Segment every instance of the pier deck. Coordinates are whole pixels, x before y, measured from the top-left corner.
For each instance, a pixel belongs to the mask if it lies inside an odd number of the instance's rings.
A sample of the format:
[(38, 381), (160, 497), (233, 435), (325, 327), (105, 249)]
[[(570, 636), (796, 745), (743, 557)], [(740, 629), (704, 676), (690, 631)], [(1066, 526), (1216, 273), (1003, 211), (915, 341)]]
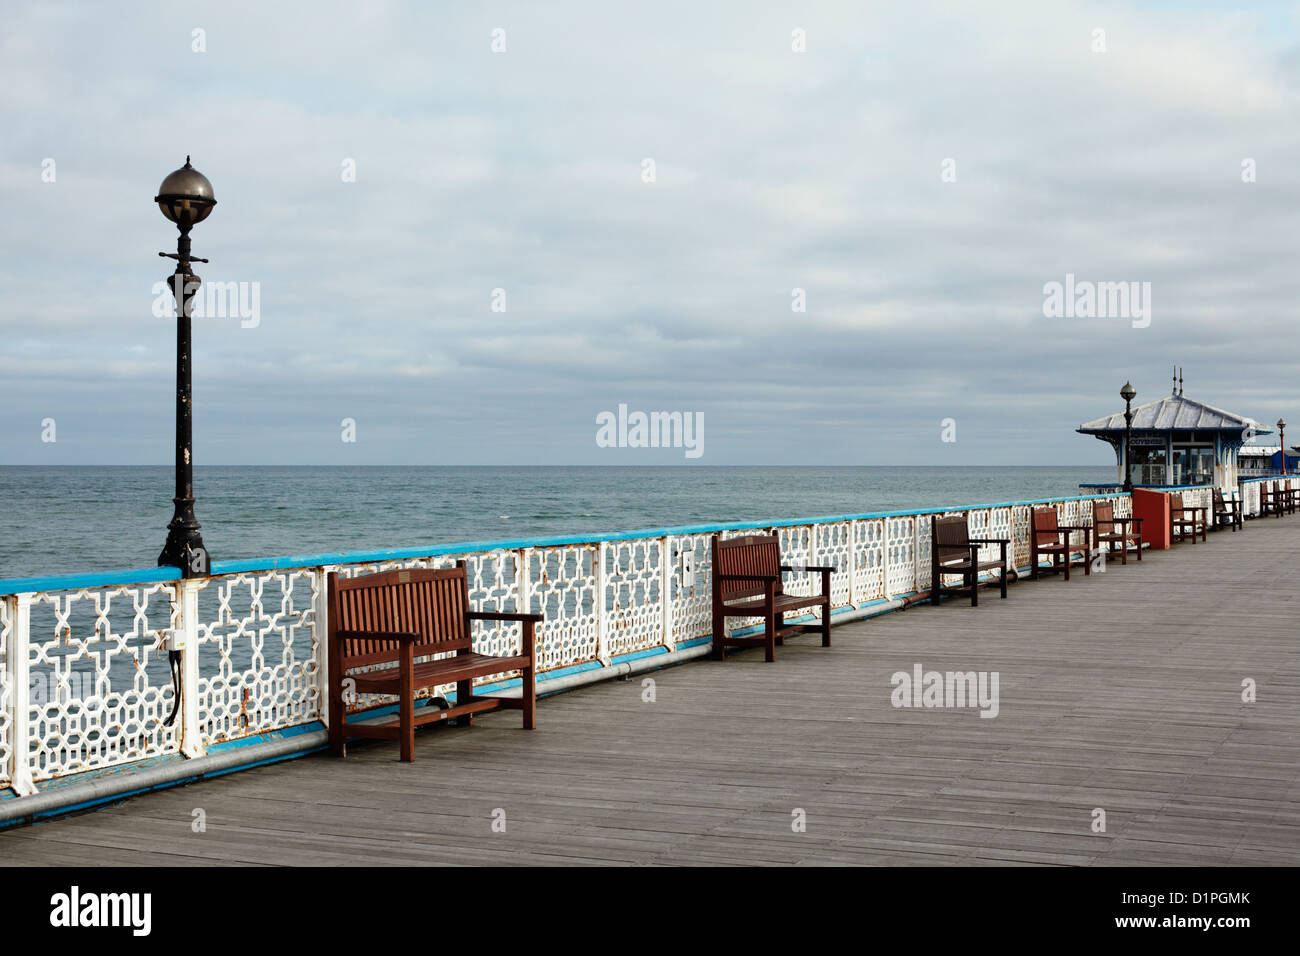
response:
[[(924, 605), (836, 628), (830, 650), (809, 635), (793, 639), (766, 665), (760, 649), (735, 654), (725, 663), (697, 662), (565, 693), (541, 702), (536, 732), (523, 732), (514, 713), (480, 717), (473, 729), (443, 728), (417, 734), (417, 762), (400, 765), (392, 743), (356, 742), (346, 762), (318, 755), (146, 795), (94, 812), (0, 833), (2, 864), (755, 864), (1299, 864), (1300, 860), (1300, 659), (1294, 582), (1300, 566), (1300, 520), (1262, 521), (1098, 574), (1013, 584), (1006, 602), (990, 591), (977, 610), (958, 598), (938, 609)], [(894, 709), (890, 675), (919, 663), (927, 670), (1000, 672), (1000, 715), (982, 720), (976, 710)], [(1240, 701), (1244, 678), (1257, 681), (1258, 702)], [(1091, 833), (1094, 807), (1106, 811), (1106, 833)], [(807, 813), (807, 832), (791, 832), (796, 807)], [(206, 833), (191, 831), (195, 809), (206, 811)], [(645, 676), (655, 680), (655, 702), (642, 702)], [(492, 830), (496, 810), (505, 812), (505, 833)]]

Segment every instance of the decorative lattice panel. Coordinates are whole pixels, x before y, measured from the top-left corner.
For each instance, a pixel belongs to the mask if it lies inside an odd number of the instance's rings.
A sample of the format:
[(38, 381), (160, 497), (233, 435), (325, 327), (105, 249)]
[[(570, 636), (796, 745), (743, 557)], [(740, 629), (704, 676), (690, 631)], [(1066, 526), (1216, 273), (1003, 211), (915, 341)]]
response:
[(662, 539), (642, 538), (607, 543), (604, 582), (608, 653), (613, 656), (644, 650), (663, 644), (663, 603), (661, 599), (664, 557)]
[(10, 649), (13, 638), (13, 623), (11, 618), (10, 601), (0, 597), (0, 787), (6, 786), (10, 778), (9, 773), (10, 760), (13, 752), (11, 712), (13, 696), (9, 670), (10, 662)]
[(856, 603), (883, 599), (885, 595), (885, 519), (866, 519), (853, 521), (853, 539), (854, 595)]
[[(711, 590), (712, 586), (711, 545), (712, 534), (701, 534), (672, 536), (669, 546), (672, 550), (671, 607), (672, 633), (676, 643), (712, 634)], [(688, 577), (683, 575), (683, 553), (690, 551), (693, 574)]]
[(1030, 526), (1032, 506), (1028, 505), (1016, 505), (1011, 508), (1012, 545), (1011, 550), (1014, 555), (1012, 563), (1014, 567), (1019, 568), (1028, 566), (1031, 560), (1030, 539)]
[[(519, 552), (498, 550), (454, 556), (466, 562), (470, 609), (482, 612), (519, 612), (518, 591), (519, 578), (522, 571), (522, 558)], [(480, 622), (472, 622), (473, 645), (476, 652), (498, 656), (508, 656), (520, 653), (522, 646), (522, 625), (514, 622)], [(489, 683), (519, 676), (518, 669), (480, 678), (476, 683)], [(547, 633), (545, 622), (535, 627), (535, 638), (538, 648), (544, 648)]]
[(545, 636), (539, 657), (539, 670), (545, 671), (598, 659), (598, 629), (596, 615), (598, 546), (592, 543), (532, 549), (529, 557), (530, 611), (545, 615), (543, 630)]
[[(831, 575), (831, 604), (832, 608), (847, 606), (850, 602), (850, 588), (854, 566), (853, 548), (854, 544), (853, 521), (844, 521), (810, 525), (815, 544), (813, 564), (833, 567), (837, 570)], [(813, 593), (820, 588), (821, 575), (809, 575)]]
[(176, 751), (177, 726), (163, 727), (173, 700), (165, 643), (173, 618), (173, 587), (162, 583), (138, 586), (37, 594), (32, 600), (29, 651), (29, 712), (34, 780), (40, 780)]
[(918, 522), (924, 524), (925, 520), (909, 516), (885, 518), (886, 530), (885, 548), (886, 562), (886, 598), (908, 593), (925, 583), (918, 583), (916, 532)]
[(214, 577), (203, 581), (198, 595), (200, 614), (198, 625), (200, 737), (205, 745), (302, 724), (320, 718), (319, 655), (314, 608), (320, 576), (305, 568)]

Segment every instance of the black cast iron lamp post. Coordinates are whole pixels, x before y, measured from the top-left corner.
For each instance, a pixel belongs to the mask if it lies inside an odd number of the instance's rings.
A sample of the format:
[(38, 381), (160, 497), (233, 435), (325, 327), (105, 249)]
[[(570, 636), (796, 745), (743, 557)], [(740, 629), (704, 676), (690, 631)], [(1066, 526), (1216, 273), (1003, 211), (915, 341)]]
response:
[(1131, 402), (1137, 393), (1129, 381), (1122, 388), (1120, 394), (1126, 403), (1125, 420), (1126, 424), (1125, 435), (1124, 464), (1125, 478), (1123, 488), (1125, 493), (1131, 494), (1133, 490), (1131, 467), (1131, 425), (1132, 419)]
[(160, 566), (180, 567), (183, 578), (210, 574), (210, 558), (201, 538), (199, 525), (194, 512), (192, 441), (191, 346), (191, 317), (193, 298), (201, 283), (200, 278), (190, 272), (191, 261), (208, 262), (190, 255), (191, 243), (189, 234), (192, 227), (207, 218), (216, 203), (211, 182), (191, 166), (188, 155), (186, 165), (165, 177), (155, 199), (165, 217), (177, 225), (179, 235), (176, 254), (158, 253), (176, 260), (176, 269), (169, 279), (177, 306), (177, 356), (174, 514), (165, 546), (157, 561)]
[(1279, 418), (1276, 424), (1279, 430), (1279, 435), (1281, 458), (1281, 472), (1284, 477), (1287, 473), (1287, 466), (1286, 459), (1284, 430), (1287, 424), (1284, 419)]

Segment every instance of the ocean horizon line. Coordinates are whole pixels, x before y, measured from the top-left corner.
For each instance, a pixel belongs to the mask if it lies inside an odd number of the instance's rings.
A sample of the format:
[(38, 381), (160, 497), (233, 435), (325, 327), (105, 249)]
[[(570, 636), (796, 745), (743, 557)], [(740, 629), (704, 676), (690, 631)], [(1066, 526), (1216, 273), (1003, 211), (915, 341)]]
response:
[[(1113, 466), (1103, 463), (1025, 464), (742, 464), (709, 464), (687, 463), (661, 464), (514, 464), (488, 463), (447, 465), (443, 464), (327, 463), (278, 463), (244, 464), (224, 463), (194, 464), (196, 470), (211, 468), (317, 468), (390, 469), (395, 468), (450, 469), (490, 468), (535, 469), (584, 468), (595, 469), (657, 469), (664, 470), (726, 468), (776, 469), (783, 470), (801, 469), (854, 468), (983, 468), (987, 469), (1030, 468), (1054, 469), (1069, 468), (1104, 468)], [(107, 464), (83, 463), (29, 464), (0, 464), (0, 469), (55, 469), (97, 468), (142, 469), (173, 468), (175, 463), (149, 464)]]

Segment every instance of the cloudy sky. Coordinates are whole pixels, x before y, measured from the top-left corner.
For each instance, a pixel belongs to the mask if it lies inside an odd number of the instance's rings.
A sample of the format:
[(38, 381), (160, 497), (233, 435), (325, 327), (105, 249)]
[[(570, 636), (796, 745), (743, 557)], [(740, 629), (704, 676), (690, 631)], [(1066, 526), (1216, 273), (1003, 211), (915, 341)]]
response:
[[(151, 201), (162, 178), (189, 155), (214, 184), (219, 206), (192, 236), (204, 281), (258, 284), (259, 314), (195, 319), (195, 450), (198, 463), (688, 464), (682, 451), (598, 448), (595, 416), (618, 407), (704, 413), (704, 464), (1113, 464), (1108, 447), (1072, 429), (1119, 406), (1118, 388), (1130, 378), (1144, 401), (1168, 393), (1171, 364), (1185, 367), (1186, 395), (1265, 421), (1300, 418), (1297, 354), (1300, 56), (1295, 5), (1174, 3), (596, 2), (421, 4), (260, 3), (6, 4), (0, 38), (0, 464), (168, 464), (173, 440), (174, 320), (154, 315), (155, 284), (169, 272), (176, 232)], [(1044, 284), (1076, 280), (1151, 283), (1150, 325), (1115, 316), (1044, 317)], [(941, 442), (943, 419), (955, 420), (957, 442)], [(356, 442), (343, 442), (343, 419), (355, 420)]]

